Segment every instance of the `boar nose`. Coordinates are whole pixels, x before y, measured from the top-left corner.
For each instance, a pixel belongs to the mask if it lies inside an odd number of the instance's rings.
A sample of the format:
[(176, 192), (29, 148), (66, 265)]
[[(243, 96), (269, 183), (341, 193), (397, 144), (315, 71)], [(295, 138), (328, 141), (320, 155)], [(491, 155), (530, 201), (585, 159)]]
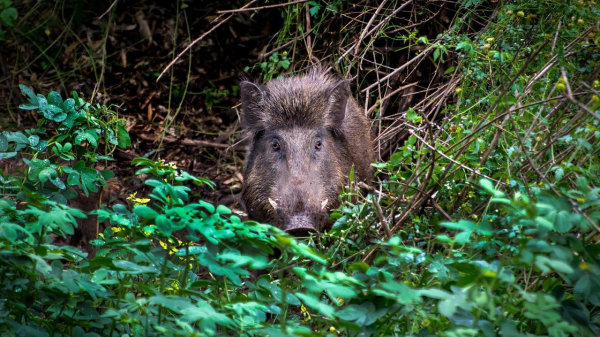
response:
[(318, 232), (317, 228), (313, 220), (309, 216), (303, 215), (295, 215), (290, 217), (287, 226), (285, 227), (285, 231), (295, 236), (306, 236), (310, 233), (314, 233)]

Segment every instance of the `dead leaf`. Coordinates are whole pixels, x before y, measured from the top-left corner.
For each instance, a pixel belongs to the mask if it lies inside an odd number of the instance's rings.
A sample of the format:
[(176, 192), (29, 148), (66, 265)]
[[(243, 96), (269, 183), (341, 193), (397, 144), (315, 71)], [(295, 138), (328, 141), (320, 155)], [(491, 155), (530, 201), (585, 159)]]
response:
[(122, 49), (120, 55), (121, 53), (121, 62), (123, 67), (126, 68), (127, 66), (127, 54), (126, 49)]
[(139, 31), (142, 36), (146, 39), (148, 39), (150, 45), (152, 42), (152, 33), (149, 26), (144, 14), (140, 9), (136, 13), (136, 20), (139, 26)]

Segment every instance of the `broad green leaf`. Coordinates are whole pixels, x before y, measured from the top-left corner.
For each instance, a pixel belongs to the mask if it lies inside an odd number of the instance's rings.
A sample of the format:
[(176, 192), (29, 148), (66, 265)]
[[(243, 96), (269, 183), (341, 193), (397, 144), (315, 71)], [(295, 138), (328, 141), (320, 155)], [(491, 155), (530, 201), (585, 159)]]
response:
[(437, 299), (443, 300), (448, 298), (452, 295), (451, 294), (445, 291), (438, 289), (433, 288), (429, 289), (422, 289), (418, 291), (419, 296), (424, 296), (432, 298)]
[(483, 178), (479, 180), (479, 182), (480, 186), (486, 191), (492, 195), (496, 198), (503, 198), (505, 195), (502, 191), (498, 191), (490, 180)]
[(38, 145), (40, 138), (38, 135), (32, 135), (28, 137), (29, 143), (29, 144), (34, 147), (37, 145)]
[(443, 300), (438, 303), (438, 311), (444, 316), (448, 318), (452, 317), (456, 312), (457, 311), (457, 307), (455, 303), (452, 298), (448, 298), (448, 299)]
[(587, 300), (592, 290), (592, 283), (588, 274), (584, 274), (575, 284), (575, 285), (573, 289), (575, 295), (580, 299)]
[(3, 152), (5, 153), (0, 152), (0, 160), (4, 159), (8, 159), (13, 157), (17, 155), (17, 152)]
[(232, 214), (232, 211), (227, 207), (223, 205), (218, 205), (216, 209), (217, 214), (226, 215)]
[(18, 17), (18, 13), (15, 7), (9, 7), (0, 12), (0, 19), (8, 26), (9, 26), (13, 27), (16, 23)]
[(335, 308), (326, 303), (319, 301), (315, 295), (309, 294), (305, 294), (297, 292), (295, 295), (297, 297), (309, 307), (319, 312), (325, 316), (329, 318), (333, 318), (335, 312)]
[(418, 124), (422, 121), (422, 117), (418, 115), (416, 111), (414, 109), (410, 108), (409, 109), (406, 114), (406, 119), (412, 122), (413, 123)]
[(144, 205), (135, 205), (133, 208), (133, 212), (137, 215), (143, 218), (150, 219), (154, 219), (159, 215), (156, 211), (149, 207)]
[(93, 131), (89, 130), (79, 130), (77, 131), (77, 135), (75, 138), (75, 143), (76, 145), (80, 145), (85, 141), (89, 142), (93, 147), (97, 146), (97, 136)]
[(571, 214), (567, 211), (564, 210), (559, 212), (558, 211), (555, 221), (554, 229), (558, 232), (561, 233), (565, 233), (569, 231), (572, 227), (572, 223)]
[(58, 92), (54, 91), (51, 91), (48, 95), (47, 97), (48, 103), (59, 108), (62, 111), (63, 100), (61, 96)]
[(46, 167), (39, 172), (38, 178), (41, 182), (45, 182), (57, 176), (57, 174), (56, 170), (52, 167)]
[(117, 130), (118, 146), (121, 148), (126, 148), (130, 146), (131, 145), (131, 141), (128, 133), (126, 129), (120, 123), (118, 124), (117, 125)]
[(32, 106), (39, 107), (39, 104), (38, 99), (34, 92), (28, 87), (24, 85), (20, 84), (19, 87), (23, 96), (27, 97), (29, 102)]
[(49, 180), (50, 182), (57, 187), (62, 190), (66, 188), (66, 187), (64, 183), (60, 178), (61, 177), (57, 176), (53, 178), (51, 177)]

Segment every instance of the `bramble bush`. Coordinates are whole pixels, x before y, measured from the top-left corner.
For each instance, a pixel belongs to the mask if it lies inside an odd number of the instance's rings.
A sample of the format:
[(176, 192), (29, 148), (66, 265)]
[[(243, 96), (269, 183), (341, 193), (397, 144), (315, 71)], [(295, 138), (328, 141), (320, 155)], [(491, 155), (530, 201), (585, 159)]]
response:
[[(365, 196), (350, 174), (350, 182), (342, 195), (343, 205), (331, 213), (332, 229), (300, 240), (266, 224), (242, 220), (225, 207), (190, 198), (191, 185), (214, 185), (208, 180), (193, 176), (165, 162), (140, 157), (133, 161), (150, 192), (134, 199), (134, 207), (116, 203), (92, 212), (110, 225), (93, 243), (98, 251), (92, 259), (76, 247), (56, 245), (56, 238), (72, 235), (85, 212), (66, 206), (75, 195), (97, 191), (114, 173), (103, 168), (114, 148), (131, 145), (124, 123), (110, 107), (88, 104), (76, 93), (65, 101), (56, 91), (43, 96), (22, 85), (21, 90), (28, 102), (20, 107), (40, 114), (37, 129), (0, 133), (0, 161), (22, 162), (22, 171), (0, 172), (0, 331), (4, 335), (142, 336), (153, 335), (327, 335), (331, 336), (406, 335), (484, 336), (507, 335), (591, 336), (600, 334), (600, 202), (599, 169), (598, 36), (597, 9), (592, 2), (580, 1), (575, 6), (545, 1), (535, 5), (520, 1), (500, 5), (496, 19), (477, 36), (450, 32), (431, 43), (438, 51), (436, 61), (452, 53), (459, 61), (446, 76), (460, 79), (452, 92), (457, 102), (443, 111), (447, 118), (435, 129), (419, 111), (409, 110), (404, 116), (411, 135), (386, 162), (376, 163), (380, 183)], [(269, 77), (279, 68), (270, 67)], [(420, 39), (411, 35), (397, 38)]]

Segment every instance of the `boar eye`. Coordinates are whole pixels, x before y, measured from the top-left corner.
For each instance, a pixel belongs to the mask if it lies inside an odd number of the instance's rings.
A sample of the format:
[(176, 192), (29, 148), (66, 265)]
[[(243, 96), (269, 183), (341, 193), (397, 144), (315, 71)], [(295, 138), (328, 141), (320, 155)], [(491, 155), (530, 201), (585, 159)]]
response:
[(271, 147), (273, 151), (279, 151), (280, 149), (280, 145), (278, 141), (277, 140), (273, 140), (271, 143)]
[(319, 140), (318, 140), (315, 145), (315, 150), (320, 150), (322, 147), (322, 142)]

